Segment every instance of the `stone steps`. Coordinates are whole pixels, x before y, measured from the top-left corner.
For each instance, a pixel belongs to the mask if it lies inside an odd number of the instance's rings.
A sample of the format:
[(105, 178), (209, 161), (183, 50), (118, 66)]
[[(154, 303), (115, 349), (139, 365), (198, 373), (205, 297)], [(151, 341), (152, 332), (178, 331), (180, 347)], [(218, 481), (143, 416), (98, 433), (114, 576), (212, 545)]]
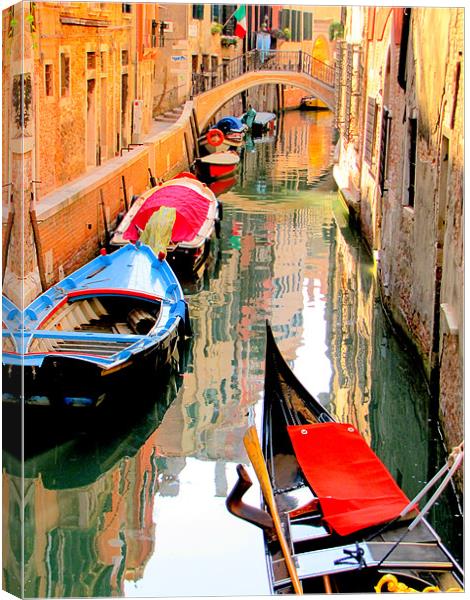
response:
[(181, 115), (183, 111), (183, 107), (181, 106), (168, 111), (160, 115), (156, 116), (154, 120), (158, 121), (169, 122), (174, 122), (178, 120), (178, 119)]

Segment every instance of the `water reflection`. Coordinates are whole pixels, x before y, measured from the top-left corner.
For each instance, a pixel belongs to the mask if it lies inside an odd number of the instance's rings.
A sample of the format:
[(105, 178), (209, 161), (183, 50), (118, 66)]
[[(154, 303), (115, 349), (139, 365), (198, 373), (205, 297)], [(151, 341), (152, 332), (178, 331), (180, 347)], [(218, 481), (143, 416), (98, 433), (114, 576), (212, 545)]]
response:
[[(349, 227), (345, 210), (338, 200), (329, 175), (332, 153), (332, 115), (290, 112), (279, 125), (276, 139), (253, 140), (253, 147), (243, 153), (241, 170), (232, 188), (223, 193), (224, 217), (214, 259), (199, 281), (186, 283), (194, 335), (188, 351), (181, 388), (174, 384), (166, 402), (156, 404), (167, 408), (163, 417), (150, 411), (140, 427), (126, 419), (123, 435), (114, 432), (89, 444), (62, 445), (27, 464), (26, 495), (28, 543), (26, 570), (28, 595), (63, 596), (161, 596), (260, 595), (269, 593), (261, 532), (233, 517), (225, 510), (225, 496), (234, 483), (236, 462), (248, 463), (241, 439), (248, 424), (259, 421), (264, 380), (265, 318), (270, 319), (281, 350), (300, 379), (340, 420), (354, 423), (389, 467), (409, 496), (443, 463), (437, 429), (428, 410), (430, 401), (425, 384), (413, 365), (412, 354), (392, 332), (377, 299), (372, 260)], [(3, 474), (7, 496), (7, 541), (15, 550), (4, 564), (4, 578), (11, 590), (17, 587), (20, 573), (14, 540), (18, 539), (19, 484), (17, 467), (9, 466)], [(451, 494), (434, 510), (433, 521), (446, 542), (454, 540), (453, 551), (461, 551), (461, 522), (449, 516), (458, 512)], [(93, 480), (79, 480), (86, 474), (72, 466), (93, 465)], [(255, 505), (259, 500), (259, 491), (254, 485), (246, 500)], [(49, 482), (73, 476), (77, 479), (59, 487)]]
[[(152, 398), (153, 402), (144, 410), (137, 408), (108, 416), (65, 442), (44, 449), (42, 444), (27, 443), (24, 464), (4, 439), (3, 458), (3, 585), (10, 593), (30, 597), (74, 597), (123, 596), (123, 580), (131, 581), (140, 579), (149, 558), (154, 552), (156, 535), (153, 512), (158, 490), (166, 487), (164, 461), (158, 451), (157, 428), (166, 410), (176, 397), (181, 383), (180, 376), (172, 373), (163, 392)], [(55, 428), (60, 429), (61, 423), (49, 423), (50, 429), (41, 428), (42, 434), (52, 436)], [(20, 515), (24, 513), (24, 548), (21, 543), (22, 532)], [(23, 550), (24, 574), (21, 568)], [(20, 588), (24, 576), (24, 591)]]

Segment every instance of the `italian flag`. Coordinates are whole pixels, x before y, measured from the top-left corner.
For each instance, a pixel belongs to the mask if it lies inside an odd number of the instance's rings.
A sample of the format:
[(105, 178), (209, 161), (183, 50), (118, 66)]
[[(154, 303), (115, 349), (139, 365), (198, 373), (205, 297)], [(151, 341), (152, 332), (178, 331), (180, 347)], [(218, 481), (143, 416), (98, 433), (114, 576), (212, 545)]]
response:
[(235, 29), (235, 35), (240, 38), (244, 38), (246, 34), (247, 29), (246, 22), (246, 6), (240, 5), (237, 9), (233, 15), (237, 22)]

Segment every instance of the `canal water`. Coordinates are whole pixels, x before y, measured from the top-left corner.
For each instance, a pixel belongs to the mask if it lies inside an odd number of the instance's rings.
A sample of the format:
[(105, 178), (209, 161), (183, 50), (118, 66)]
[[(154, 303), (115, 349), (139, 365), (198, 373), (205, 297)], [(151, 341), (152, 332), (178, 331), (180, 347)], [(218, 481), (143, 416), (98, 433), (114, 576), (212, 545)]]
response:
[[(356, 425), (409, 496), (413, 496), (445, 460), (428, 393), (413, 354), (394, 333), (383, 312), (377, 295), (374, 264), (355, 233), (349, 228), (346, 211), (337, 196), (331, 176), (333, 121), (330, 113), (287, 112), (274, 134), (248, 141), (237, 178), (230, 189), (219, 191), (224, 213), (220, 238), (215, 241), (211, 258), (198, 280), (185, 283), (194, 334), (182, 359), (182, 367), (166, 377), (164, 384), (151, 374), (140, 389), (125, 390), (108, 417), (59, 438), (64, 424), (29, 425), (24, 471), (25, 517), (25, 595), (53, 597), (263, 595), (269, 593), (261, 531), (227, 513), (224, 500), (236, 480), (236, 464), (248, 464), (241, 438), (249, 424), (260, 424), (264, 375), (265, 320), (269, 318), (281, 350), (300, 380), (338, 419)], [(18, 461), (4, 451), (4, 531), (10, 550), (3, 563), (4, 584), (14, 594), (21, 578), (19, 503), (22, 473)], [(462, 547), (462, 522), (454, 495), (448, 494), (434, 509), (431, 519), (447, 544), (461, 557)], [(255, 506), (259, 501), (259, 488), (255, 484), (246, 497)]]

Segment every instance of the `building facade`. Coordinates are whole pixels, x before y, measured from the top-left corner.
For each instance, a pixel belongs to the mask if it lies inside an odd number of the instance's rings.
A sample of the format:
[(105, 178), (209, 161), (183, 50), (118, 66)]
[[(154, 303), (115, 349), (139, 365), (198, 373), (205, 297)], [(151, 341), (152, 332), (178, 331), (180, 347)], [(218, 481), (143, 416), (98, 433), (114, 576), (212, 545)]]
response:
[(463, 434), (463, 227), (462, 218), (463, 196), (463, 9), (353, 7), (343, 10), (344, 37), (337, 45), (337, 125), (340, 135), (335, 176), (341, 192), (376, 259), (383, 300), (394, 320), (412, 341), (431, 386), (447, 442), (452, 446), (461, 442)]

